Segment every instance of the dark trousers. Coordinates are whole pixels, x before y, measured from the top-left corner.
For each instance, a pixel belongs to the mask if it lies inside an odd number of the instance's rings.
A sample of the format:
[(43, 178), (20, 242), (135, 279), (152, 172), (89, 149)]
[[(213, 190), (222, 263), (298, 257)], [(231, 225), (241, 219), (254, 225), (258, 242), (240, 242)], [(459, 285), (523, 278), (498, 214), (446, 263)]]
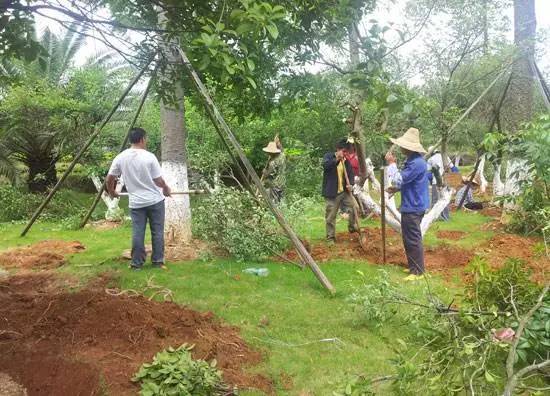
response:
[(131, 254), (132, 258), (131, 267), (142, 267), (146, 258), (145, 244), (144, 244), (147, 221), (149, 221), (152, 243), (152, 255), (151, 260), (154, 265), (162, 265), (164, 262), (164, 232), (165, 210), (165, 201), (153, 205), (136, 209), (130, 209), (130, 214), (132, 221), (132, 249)]
[[(326, 232), (326, 239), (335, 239), (335, 235), (336, 219), (339, 209), (344, 205), (352, 209), (354, 204), (352, 195), (347, 192), (342, 192), (334, 198), (325, 198), (326, 206), (325, 212)], [(353, 232), (357, 232), (356, 225), (355, 210), (351, 210), (348, 220), (348, 231)]]
[(424, 216), (424, 213), (402, 213), (401, 218), (402, 235), (405, 251), (407, 258), (409, 270), (411, 274), (419, 275), (424, 273), (424, 253), (422, 235), (420, 225)]

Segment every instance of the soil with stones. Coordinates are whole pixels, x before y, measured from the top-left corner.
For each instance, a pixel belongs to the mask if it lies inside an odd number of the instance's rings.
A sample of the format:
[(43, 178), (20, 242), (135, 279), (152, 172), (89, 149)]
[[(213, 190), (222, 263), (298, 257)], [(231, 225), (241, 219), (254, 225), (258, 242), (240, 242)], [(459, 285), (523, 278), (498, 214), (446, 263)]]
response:
[(241, 339), (237, 328), (220, 324), (211, 313), (200, 313), (174, 303), (151, 301), (142, 296), (111, 295), (104, 292), (109, 279), (100, 279), (77, 292), (69, 292), (61, 286), (66, 281), (50, 273), (29, 273), (0, 280), (0, 370), (26, 389), (29, 395), (94, 395), (106, 393), (117, 395), (134, 395), (140, 388), (130, 380), (142, 363), (151, 361), (155, 353), (169, 346), (177, 347), (185, 343), (194, 344), (193, 357), (209, 360), (216, 359), (227, 383), (242, 388), (257, 388), (269, 393), (273, 390), (271, 381), (261, 375), (248, 373), (245, 368), (259, 363), (263, 356), (257, 351), (253, 350)]
[[(383, 263), (381, 235), (380, 229), (366, 228), (362, 230), (365, 240), (365, 250), (360, 246), (357, 234), (339, 233), (336, 238), (337, 242), (333, 246), (325, 243), (315, 244), (311, 246), (312, 257), (319, 262), (342, 259), (349, 260), (365, 260), (371, 263), (379, 264)], [(467, 265), (474, 256), (472, 252), (450, 245), (439, 245), (438, 247), (425, 247), (425, 264), (428, 271), (438, 271)], [(407, 262), (400, 235), (392, 230), (387, 230), (386, 247), (386, 263), (407, 267)], [(286, 258), (294, 261), (298, 260), (296, 252), (292, 250), (285, 253)]]
[(0, 253), (0, 267), (9, 268), (32, 269), (52, 269), (57, 268), (65, 264), (65, 256), (83, 251), (85, 248), (80, 242), (76, 241), (46, 240), (35, 244), (20, 248), (13, 249)]

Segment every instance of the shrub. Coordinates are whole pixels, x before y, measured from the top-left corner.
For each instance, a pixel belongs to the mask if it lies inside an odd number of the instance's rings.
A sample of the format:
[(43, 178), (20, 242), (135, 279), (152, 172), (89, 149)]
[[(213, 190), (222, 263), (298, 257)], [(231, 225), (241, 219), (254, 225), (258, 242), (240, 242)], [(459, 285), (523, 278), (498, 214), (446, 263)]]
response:
[[(534, 305), (541, 291), (540, 287), (529, 280), (529, 274), (519, 260), (509, 260), (501, 269), (491, 270), (485, 261), (476, 258), (470, 270), (473, 274), (460, 308), (440, 302), (430, 291), (426, 301), (410, 298), (396, 285), (392, 284), (385, 273), (376, 281), (365, 285), (355, 291), (351, 298), (353, 304), (360, 308), (361, 316), (375, 322), (393, 320), (406, 327), (406, 337), (395, 339), (396, 356), (392, 361), (396, 373), (392, 375), (394, 391), (399, 394), (500, 394), (507, 380), (505, 363), (511, 350), (510, 342), (496, 338), (497, 330), (510, 328), (517, 331), (519, 322)], [(550, 298), (547, 293), (542, 305), (529, 321), (520, 339), (516, 352), (515, 372), (529, 365), (542, 362), (546, 359), (550, 342)], [(533, 374), (520, 379), (519, 387), (540, 385), (540, 378)]]
[(223, 383), (221, 373), (216, 367), (216, 361), (209, 363), (203, 360), (194, 360), (190, 352), (192, 348), (185, 345), (175, 349), (171, 347), (156, 354), (152, 363), (143, 364), (132, 380), (141, 383), (140, 395), (145, 396), (185, 395), (202, 396), (228, 395), (228, 387)]
[(194, 234), (203, 239), (217, 243), (219, 247), (239, 260), (256, 259), (271, 256), (275, 252), (279, 251), (288, 243), (279, 231), (270, 212), (256, 202), (248, 192), (237, 190), (233, 188), (222, 188), (197, 202), (193, 210), (194, 222)]
[[(29, 219), (30, 217), (43, 200), (45, 196), (38, 194), (32, 194), (22, 190), (9, 186), (0, 186), (0, 222), (16, 221)], [(77, 200), (72, 192), (68, 190), (60, 190), (50, 202), (43, 213), (40, 219), (53, 220), (59, 220), (74, 216), (86, 209), (85, 205)]]

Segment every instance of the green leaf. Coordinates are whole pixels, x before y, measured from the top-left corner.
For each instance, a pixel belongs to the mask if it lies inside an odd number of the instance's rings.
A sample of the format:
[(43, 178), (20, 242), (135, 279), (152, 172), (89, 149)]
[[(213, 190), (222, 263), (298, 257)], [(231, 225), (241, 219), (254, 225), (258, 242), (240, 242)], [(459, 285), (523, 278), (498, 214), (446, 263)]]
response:
[(255, 89), (257, 89), (257, 87), (256, 82), (250, 77), (248, 76), (246, 77), (251, 86)]
[(273, 39), (277, 39), (279, 32), (277, 26), (274, 24), (268, 24), (270, 25), (266, 25), (266, 28), (269, 33)]
[(413, 109), (413, 105), (409, 103), (405, 105), (403, 109), (404, 113), (408, 114), (412, 113)]
[(254, 71), (255, 69), (255, 64), (253, 60), (249, 58), (247, 58), (246, 63), (247, 61), (247, 65), (250, 70), (250, 71)]
[(392, 94), (388, 95), (387, 99), (387, 103), (392, 103), (398, 100), (397, 96), (395, 94)]
[(485, 374), (485, 380), (486, 378), (487, 382), (492, 383), (496, 382), (494, 376), (490, 374), (490, 372), (489, 371), (485, 371), (484, 376)]

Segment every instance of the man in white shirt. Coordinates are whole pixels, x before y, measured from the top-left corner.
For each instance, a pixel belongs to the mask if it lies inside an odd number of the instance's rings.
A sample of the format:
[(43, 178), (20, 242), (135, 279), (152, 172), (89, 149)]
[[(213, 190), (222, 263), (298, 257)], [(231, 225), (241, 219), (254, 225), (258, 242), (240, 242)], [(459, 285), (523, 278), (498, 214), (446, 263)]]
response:
[[(437, 150), (433, 150), (433, 154), (431, 156), (427, 161), (428, 170), (433, 174), (431, 185), (431, 207), (433, 207), (439, 198), (439, 189), (437, 183), (437, 179), (435, 176), (436, 171), (442, 179), (446, 170), (450, 169), (453, 164), (448, 158), (448, 162), (447, 166), (444, 166), (443, 158), (441, 153)], [(441, 214), (440, 218), (445, 221), (448, 221), (450, 218), (450, 214), (449, 207), (446, 207)], [(432, 152), (432, 147), (430, 147), (428, 152)]]
[(113, 161), (107, 176), (106, 187), (110, 196), (114, 197), (118, 195), (115, 190), (117, 178), (122, 176), (129, 196), (129, 205), (132, 222), (132, 248), (131, 253), (132, 259), (130, 267), (135, 270), (140, 270), (145, 262), (146, 254), (144, 242), (147, 220), (150, 226), (152, 241), (152, 254), (151, 259), (153, 267), (164, 268), (164, 230), (165, 208), (164, 198), (171, 196), (171, 191), (162, 177), (161, 167), (155, 155), (145, 149), (147, 141), (145, 129), (140, 128), (134, 128), (130, 131), (129, 138), (131, 147), (118, 154)]

